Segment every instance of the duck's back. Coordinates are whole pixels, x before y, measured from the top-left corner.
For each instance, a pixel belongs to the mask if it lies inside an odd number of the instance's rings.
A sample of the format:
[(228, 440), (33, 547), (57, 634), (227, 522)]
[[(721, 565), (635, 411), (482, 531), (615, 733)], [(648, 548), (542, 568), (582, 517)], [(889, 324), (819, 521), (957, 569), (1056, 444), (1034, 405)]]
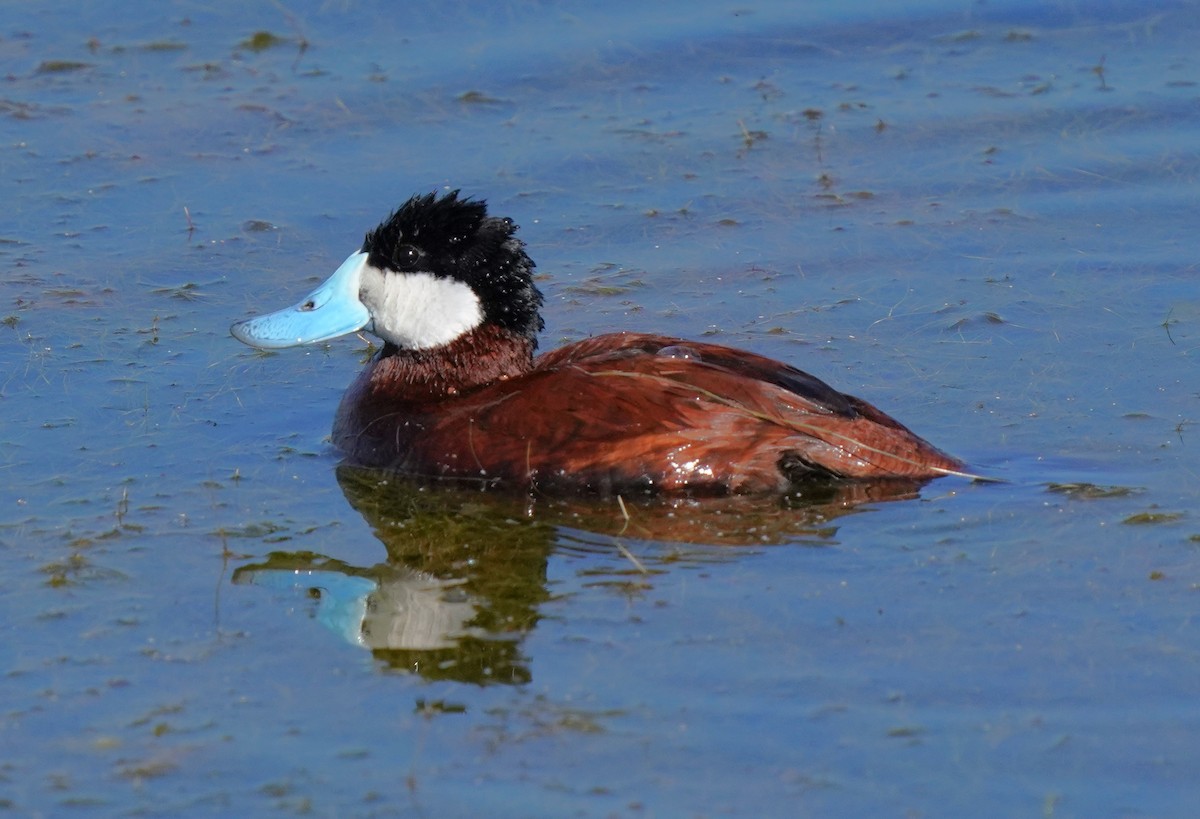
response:
[(531, 371), (463, 394), (415, 401), (381, 391), (368, 368), (346, 395), (335, 424), (334, 440), (354, 461), (423, 476), (495, 480), (521, 486), (615, 492), (640, 489), (707, 493), (777, 491), (808, 478), (902, 478), (922, 480), (961, 470), (963, 466), (861, 399), (841, 394), (814, 377), (779, 362), (722, 346), (642, 334), (611, 334), (569, 345), (541, 356)]

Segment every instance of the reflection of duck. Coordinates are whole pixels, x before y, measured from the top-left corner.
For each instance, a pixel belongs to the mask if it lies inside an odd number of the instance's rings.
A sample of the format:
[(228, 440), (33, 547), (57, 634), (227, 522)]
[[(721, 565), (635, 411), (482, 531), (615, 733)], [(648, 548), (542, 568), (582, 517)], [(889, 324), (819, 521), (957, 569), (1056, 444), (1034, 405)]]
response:
[(456, 194), (415, 196), (382, 223), (328, 280), (296, 307), (235, 324), (231, 331), (242, 342), (267, 349), (313, 343), (366, 328), (385, 344), (344, 396), (334, 426), (334, 442), (357, 463), (426, 476), (480, 479), (521, 486), (612, 492), (638, 490), (714, 493), (780, 491), (808, 478), (925, 478), (962, 473), (963, 463), (943, 453), (876, 408), (788, 365), (727, 347), (644, 334), (618, 333), (591, 338), (534, 358), (542, 298), (532, 279), (533, 266), (511, 220), (487, 216), (484, 202), (461, 199)]
[[(594, 498), (528, 498), (506, 493), (483, 493), (454, 482), (390, 481), (375, 470), (342, 464), (335, 474), (348, 502), (365, 520), (386, 549), (387, 561), (371, 567), (357, 567), (310, 552), (272, 552), (266, 559), (237, 568), (232, 581), (298, 592), (312, 601), (313, 617), (390, 668), (474, 684), (521, 684), (532, 679), (532, 660), (524, 655), (525, 638), (536, 626), (553, 594), (547, 567), (553, 553), (584, 559), (586, 583), (640, 594), (654, 586), (657, 576), (684, 566), (736, 560), (746, 552), (728, 546), (792, 543), (831, 544), (839, 518), (865, 505), (914, 496), (917, 484), (911, 481), (816, 483), (803, 492), (775, 497), (641, 498), (622, 504)], [(555, 594), (567, 594), (560, 583)]]

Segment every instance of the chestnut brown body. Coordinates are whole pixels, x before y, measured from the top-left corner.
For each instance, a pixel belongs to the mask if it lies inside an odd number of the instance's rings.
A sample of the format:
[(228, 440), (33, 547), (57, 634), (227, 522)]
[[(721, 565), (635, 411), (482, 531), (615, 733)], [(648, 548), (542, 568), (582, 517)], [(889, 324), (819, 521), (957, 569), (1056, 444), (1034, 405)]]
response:
[(388, 346), (365, 368), (344, 396), (334, 424), (333, 441), (354, 462), (422, 477), (471, 479), (517, 487), (599, 492), (652, 491), (710, 494), (781, 491), (804, 479), (927, 479), (964, 470), (964, 466), (871, 405), (788, 365), (732, 348), (653, 335), (620, 333), (591, 338), (533, 358), (533, 344), (527, 337), (486, 324), (443, 347), (420, 352)]

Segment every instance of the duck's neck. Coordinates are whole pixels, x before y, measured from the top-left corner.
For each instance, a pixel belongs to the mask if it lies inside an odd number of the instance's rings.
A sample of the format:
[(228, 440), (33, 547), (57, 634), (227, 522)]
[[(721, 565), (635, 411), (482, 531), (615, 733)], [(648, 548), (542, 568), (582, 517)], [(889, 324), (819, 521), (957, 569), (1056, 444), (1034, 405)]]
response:
[(426, 350), (409, 350), (387, 343), (360, 378), (367, 380), (371, 393), (391, 395), (392, 400), (413, 401), (435, 400), (468, 392), (479, 387), (528, 372), (533, 366), (534, 341), (524, 336), (491, 324), (484, 324), (446, 345)]

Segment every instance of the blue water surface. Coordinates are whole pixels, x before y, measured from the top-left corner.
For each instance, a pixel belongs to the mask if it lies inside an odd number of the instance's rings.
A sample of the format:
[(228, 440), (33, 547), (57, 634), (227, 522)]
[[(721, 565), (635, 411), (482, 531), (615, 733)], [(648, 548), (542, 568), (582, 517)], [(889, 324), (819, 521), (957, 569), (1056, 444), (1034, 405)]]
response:
[[(3, 221), (0, 225), (0, 444), (3, 670), (0, 680), (0, 803), (15, 815), (626, 816), (1191, 816), (1200, 797), (1198, 745), (1200, 483), (1194, 462), (1200, 299), (1194, 247), (1200, 136), (1200, 8), (1194, 2), (648, 3), (284, 2), (259, 5), (16, 2), (0, 11)], [(412, 193), (459, 188), (519, 222), (547, 297), (543, 348), (613, 329), (653, 331), (731, 344), (788, 361), (874, 403), (1002, 484), (940, 479), (915, 496), (667, 505), (568, 504), (416, 489), (341, 470), (327, 435), (337, 401), (365, 355), (358, 339), (264, 356), (228, 337), (232, 321), (293, 303), (357, 247), (364, 233)]]

